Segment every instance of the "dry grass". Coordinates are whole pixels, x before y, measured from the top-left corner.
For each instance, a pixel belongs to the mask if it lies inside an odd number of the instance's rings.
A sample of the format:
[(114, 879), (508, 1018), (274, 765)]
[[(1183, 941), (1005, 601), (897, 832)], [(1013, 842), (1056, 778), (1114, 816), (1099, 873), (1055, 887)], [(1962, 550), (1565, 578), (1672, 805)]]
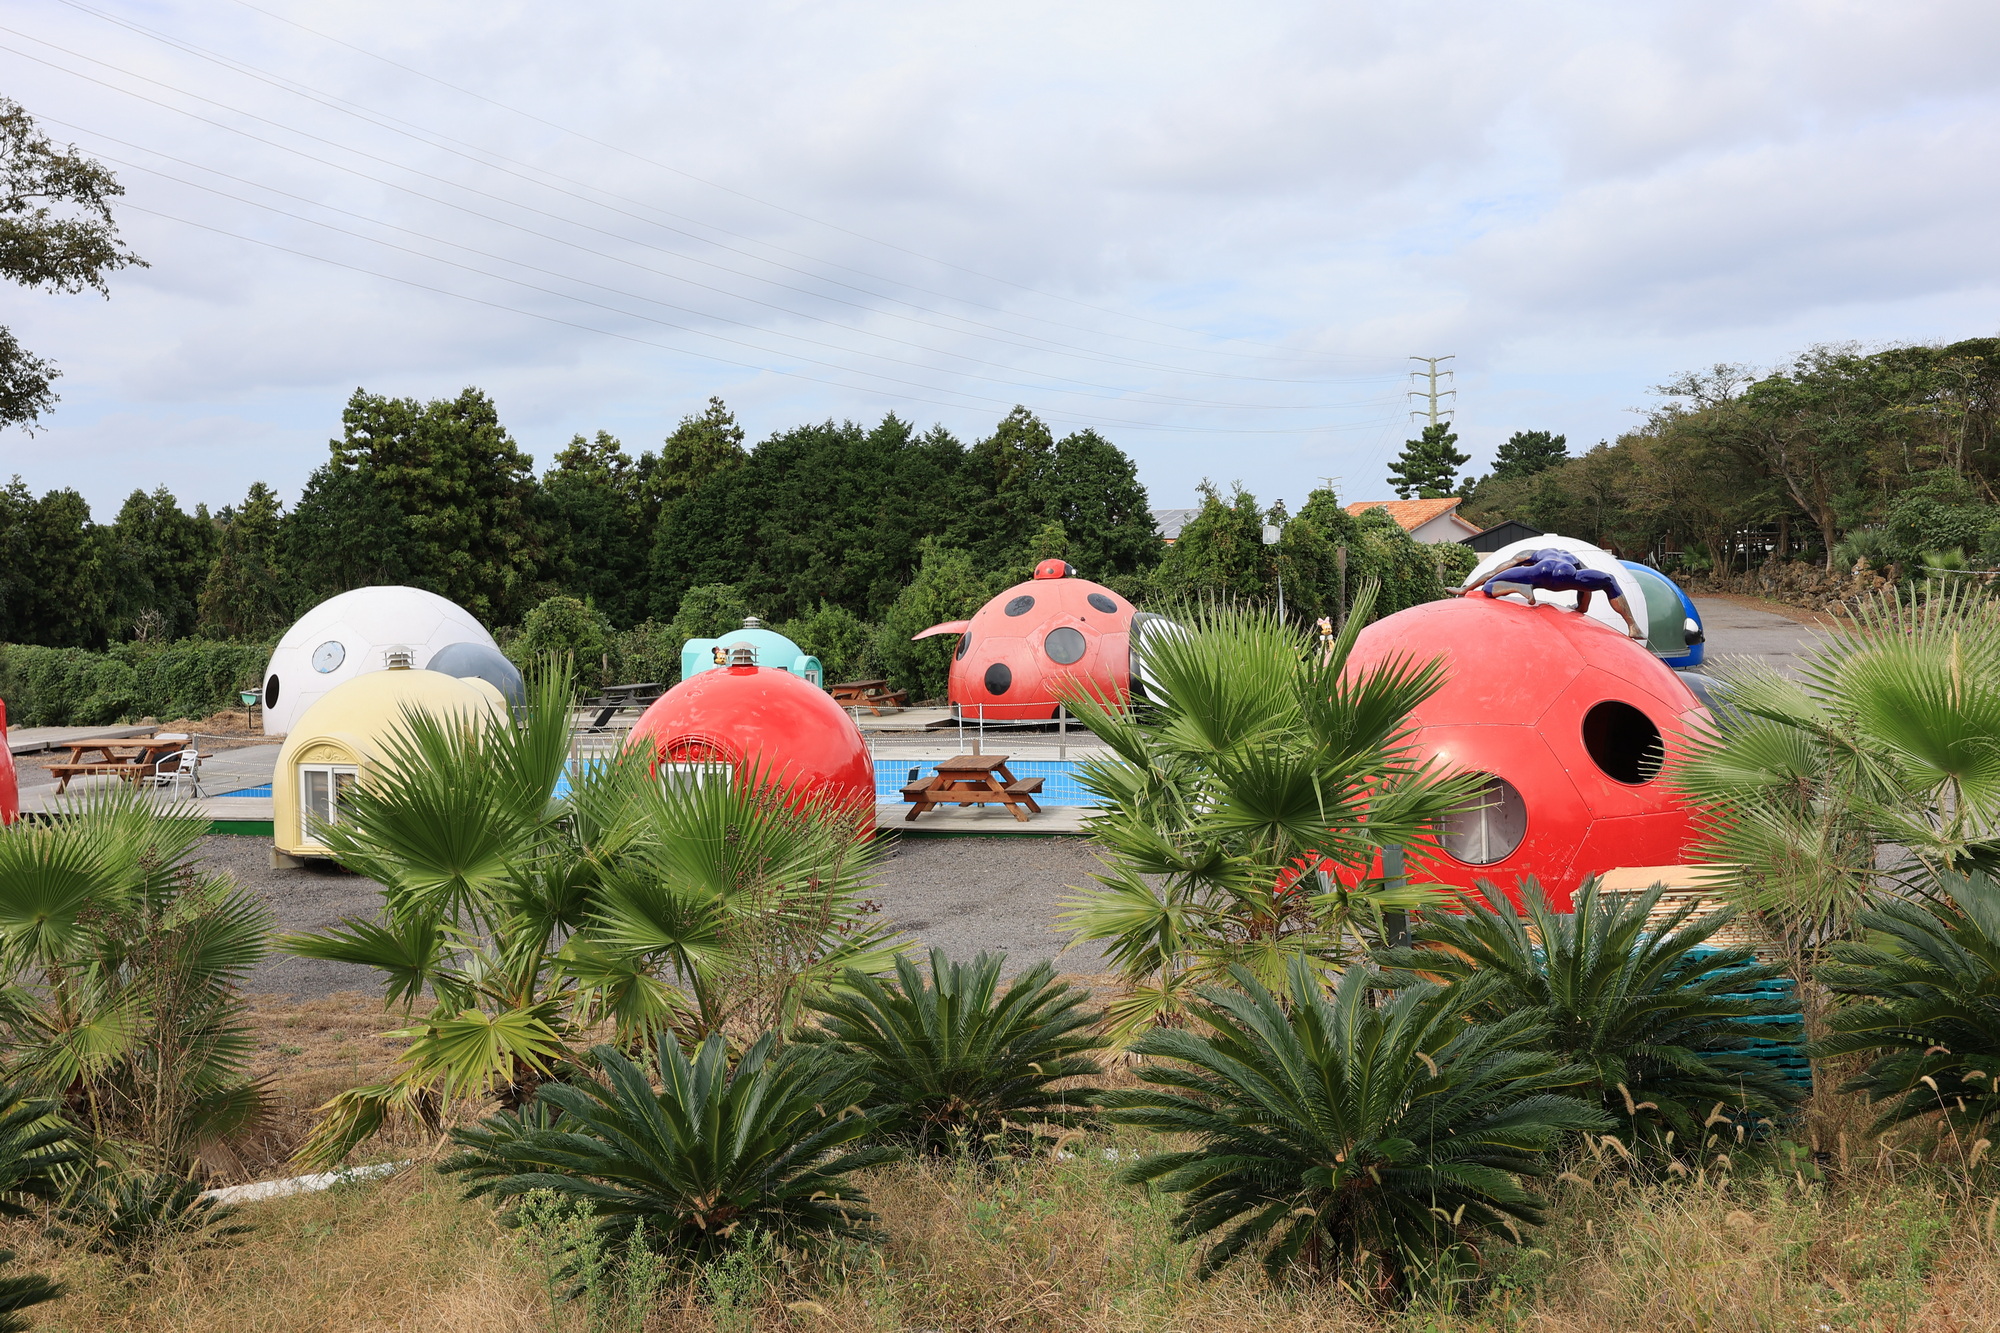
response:
[[(1191, 1276), (1195, 1248), (1171, 1240), (1172, 1204), (1114, 1181), (1117, 1163), (1146, 1146), (1136, 1137), (1078, 1139), (1071, 1154), (982, 1169), (954, 1163), (889, 1166), (868, 1181), (887, 1241), (809, 1274), (749, 1276), (740, 1309), (717, 1308), (713, 1280), (675, 1290), (644, 1325), (658, 1333), (1321, 1333), (1471, 1333), (1475, 1330), (1599, 1333), (1628, 1330), (1868, 1330), (1966, 1333), (2000, 1327), (2000, 1211), (1989, 1178), (1974, 1188), (1953, 1145), (1885, 1144), (1867, 1137), (1865, 1110), (1842, 1098), (1820, 1098), (1802, 1121), (1797, 1162), (1743, 1160), (1733, 1181), (1704, 1176), (1648, 1185), (1587, 1156), (1560, 1182), (1547, 1226), (1520, 1245), (1488, 1246), (1485, 1273), (1444, 1300), (1387, 1313), (1334, 1291), (1272, 1289), (1253, 1266), (1202, 1283)], [(48, 1272), (71, 1286), (70, 1296), (34, 1312), (36, 1328), (83, 1333), (364, 1330), (589, 1333), (636, 1324), (590, 1318), (575, 1304), (552, 1310), (535, 1263), (483, 1202), (468, 1202), (427, 1164), (434, 1145), (409, 1138), (371, 1145), (371, 1156), (417, 1157), (420, 1164), (383, 1182), (244, 1208), (254, 1233), (229, 1249), (167, 1256), (149, 1278), (127, 1278), (108, 1260), (47, 1238), (31, 1222), (0, 1227), (0, 1243), (21, 1252), (16, 1267)], [(258, 1000), (258, 1063), (282, 1109), (256, 1160), (274, 1175), (326, 1096), (388, 1073), (399, 1045), (379, 1037), (399, 1024), (373, 997), (351, 994), (303, 1004)]]

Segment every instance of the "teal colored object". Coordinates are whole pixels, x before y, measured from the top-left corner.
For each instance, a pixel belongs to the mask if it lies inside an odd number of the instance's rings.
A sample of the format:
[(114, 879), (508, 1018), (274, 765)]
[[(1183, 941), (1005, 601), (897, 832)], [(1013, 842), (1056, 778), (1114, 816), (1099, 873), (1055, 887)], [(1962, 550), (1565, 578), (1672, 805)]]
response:
[[(1789, 1040), (1773, 1040), (1759, 1043), (1745, 1052), (1769, 1062), (1789, 1082), (1809, 1093), (1813, 1086), (1811, 1065), (1801, 1038)], [(1790, 978), (1778, 977), (1751, 984), (1742, 992), (1730, 994), (1724, 998), (1795, 1001), (1794, 984)], [(1745, 1021), (1762, 1025), (1786, 1026), (1802, 1024), (1802, 1014), (1794, 1012), (1752, 1018)], [(1711, 949), (1699, 949), (1692, 952), (1697, 956), (1716, 951)]]
[[(756, 666), (784, 670), (819, 688), (825, 688), (824, 671), (819, 659), (803, 652), (792, 640), (765, 628), (755, 616), (746, 618), (743, 626), (712, 639), (691, 639), (684, 644), (681, 653), (681, 680), (685, 680), (727, 664), (731, 649), (745, 645), (753, 651)], [(716, 660), (719, 648), (722, 660)]]

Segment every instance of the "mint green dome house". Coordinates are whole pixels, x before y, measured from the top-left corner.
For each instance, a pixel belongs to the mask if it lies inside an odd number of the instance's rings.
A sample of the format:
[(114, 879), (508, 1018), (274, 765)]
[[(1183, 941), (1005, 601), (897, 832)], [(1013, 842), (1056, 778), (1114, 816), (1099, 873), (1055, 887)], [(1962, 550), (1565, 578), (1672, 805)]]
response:
[(825, 688), (823, 666), (818, 658), (804, 652), (791, 640), (764, 627), (757, 617), (746, 617), (742, 627), (709, 639), (691, 639), (684, 644), (681, 653), (681, 679), (685, 681), (699, 674), (728, 664), (731, 649), (748, 646), (754, 653), (756, 666), (784, 670), (818, 688)]

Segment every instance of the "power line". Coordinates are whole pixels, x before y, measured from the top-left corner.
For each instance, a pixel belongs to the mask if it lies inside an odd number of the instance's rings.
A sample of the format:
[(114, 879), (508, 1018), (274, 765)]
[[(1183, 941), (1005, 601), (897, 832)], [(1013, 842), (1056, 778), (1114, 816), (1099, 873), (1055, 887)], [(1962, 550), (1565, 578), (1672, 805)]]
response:
[[(519, 280), (404, 247), (317, 219), (182, 178), (139, 163), (130, 163), (110, 154), (98, 153), (105, 160), (130, 169), (142, 171), (182, 185), (311, 225), (320, 227), (436, 263), (446, 264), (501, 281), (515, 282), (532, 290), (637, 319), (644, 320), (696, 336), (713, 338), (730, 344), (773, 355), (787, 355), (779, 350), (731, 338), (706, 330), (673, 323), (565, 293), (527, 283), (519, 283)], [(350, 210), (312, 200), (193, 163), (189, 163), (162, 153), (161, 156), (232, 180), (288, 198), (435, 244), (447, 246), (503, 264), (507, 264), (563, 281), (570, 282), (699, 317), (716, 319), (740, 327), (750, 327), (724, 317), (644, 296), (566, 273), (549, 269), (444, 238), (374, 219)], [(1164, 395), (1146, 395), (1141, 391), (1107, 394), (1083, 393), (1077, 390), (1054, 388), (1044, 385), (1030, 384), (963, 372), (952, 372), (971, 378), (1037, 393), (1055, 393), (1125, 402), (1131, 402), (1147, 396), (1158, 398)], [(756, 330), (838, 352), (854, 353), (854, 349), (846, 348), (793, 334), (772, 330)], [(829, 363), (813, 361), (848, 373), (863, 374), (893, 382), (928, 388), (909, 381), (881, 375), (877, 372), (856, 369), (852, 367), (833, 366)], [(1180, 399), (1162, 406), (1176, 405), (1233, 409), (1240, 409), (1249, 405), (1204, 402), (1197, 400)], [(858, 354), (922, 369), (932, 369), (920, 363), (900, 358), (883, 357), (875, 352)], [(1294, 410), (1329, 410), (1325, 407), (1301, 405)], [(67, 125), (69, 123), (51, 119), (50, 123)], [(1357, 403), (1350, 406), (1364, 406), (1368, 403)]]
[[(305, 130), (297, 128), (266, 116), (230, 105), (194, 92), (185, 90), (165, 81), (125, 69), (94, 57), (1, 25), (0, 32), (6, 32), (78, 59), (94, 64), (131, 79), (136, 79), (227, 112), (240, 115), (290, 134), (294, 134), (334, 149), (354, 155), (395, 169), (433, 181), (448, 188), (454, 188), (508, 207), (514, 208), (626, 243), (636, 245), (752, 281), (767, 284), (815, 300), (831, 301), (874, 316), (876, 313), (959, 336), (983, 338), (1030, 351), (1048, 350), (1015, 341), (1011, 337), (992, 338), (985, 334), (967, 333), (965, 330), (942, 327), (927, 321), (817, 292), (606, 230), (587, 223), (518, 201), (507, 198), (424, 171)], [(164, 108), (206, 124), (252, 139), (251, 140), (400, 191), (445, 207), (456, 209), (503, 226), (507, 226), (550, 241), (562, 244), (617, 262), (626, 264), (657, 275), (715, 292), (728, 298), (752, 302), (796, 317), (864, 333), (866, 336), (878, 337), (886, 341), (904, 342), (904, 346), (918, 346), (865, 329), (853, 330), (851, 327), (813, 314), (776, 305), (675, 274), (669, 274), (636, 264), (619, 256), (607, 254), (577, 245), (573, 242), (520, 226), (520, 225), (357, 170), (355, 168), (317, 157), (286, 144), (262, 137), (74, 70), (11, 47), (0, 46), (0, 48), (12, 53), (79, 79), (97, 84), (142, 101)], [(1055, 344), (1047, 338), (1038, 338), (1037, 340), (1051, 345), (1064, 351), (1101, 362), (1126, 365), (1175, 373), (1222, 379), (1254, 380), (1259, 382), (1305, 384), (1323, 382), (1325, 377), (1313, 381), (1263, 376), (1245, 376), (1227, 372), (1204, 371), (1199, 369), (1164, 365), (1116, 355), (1103, 356), (1075, 347)], [(896, 301), (897, 303), (964, 324), (970, 324), (977, 328), (993, 329), (996, 333), (1005, 333), (996, 327), (965, 319), (965, 317), (885, 296), (834, 279), (828, 279), (790, 266), (774, 265), (789, 272), (817, 281), (829, 282), (861, 295)], [(711, 244), (706, 238), (652, 221), (622, 209), (611, 208), (566, 190), (556, 190), (556, 192), (595, 207), (607, 208), (607, 210), (632, 219), (643, 224), (660, 228), (703, 244)], [(557, 189), (518, 172), (498, 168), (502, 172), (542, 188)], [(722, 247), (762, 263), (773, 263), (773, 261), (759, 259), (733, 247)], [(490, 163), (483, 163), (462, 153), (455, 154), (482, 167), (492, 167)], [(949, 355), (961, 356), (962, 359), (988, 365), (996, 365), (997, 363), (980, 361), (978, 358), (964, 357), (963, 354), (947, 353)], [(1254, 404), (1230, 405), (1254, 409)], [(439, 147), (426, 140), (418, 140), (428, 146)], [(1073, 383), (1089, 384), (1089, 382), (1070, 380)], [(1110, 388), (1114, 386), (1091, 385), (1099, 388)], [(73, 4), (74, 0), (63, 0), (64, 3)], [(861, 351), (861, 355), (875, 355)], [(172, 39), (160, 38), (171, 43)], [(445, 149), (448, 153), (456, 150)], [(715, 318), (727, 318), (715, 315)], [(1060, 376), (1054, 378), (1068, 379)], [(404, 131), (394, 131), (402, 134)]]
[[(128, 201), (121, 207), (219, 235), (458, 300), (628, 342), (692, 356), (742, 369), (846, 389), (856, 387), (820, 377), (756, 364), (676, 346), (466, 294), (403, 277), (186, 218)], [(1072, 421), (1143, 431), (1201, 434), (1296, 434), (1372, 428), (1376, 423), (1284, 429), (1186, 427), (1116, 420), (1067, 412)], [(992, 410), (1001, 400), (954, 403), (894, 391), (874, 390), (902, 400), (961, 410)], [(916, 385), (930, 392), (955, 392)], [(528, 287), (514, 279), (498, 278)]]
[[(1193, 336), (1213, 339), (1215, 335), (1161, 321), (1039, 290), (1020, 283), (917, 251), (804, 213), (639, 154), (450, 82), (415, 67), (406, 65), (344, 40), (319, 31), (288, 17), (262, 8), (245, 0), (232, 0), (242, 7), (326, 41), (481, 102), (653, 167), (802, 220), (879, 246), (1044, 298)], [(1224, 335), (1224, 340), (1285, 352), (1292, 359), (1333, 358), (1357, 360), (1377, 360), (1381, 358), (1351, 353), (1316, 353), (1304, 358), (1292, 349), (1279, 345)], [(1136, 341), (1149, 341), (1044, 319), (1031, 315), (1001, 311), (1058, 327), (1063, 327)], [(828, 260), (815, 258), (815, 262), (911, 287), (893, 278), (881, 277)], [(768, 247), (803, 258), (813, 258), (772, 244)], [(920, 288), (910, 287), (934, 295), (943, 295)], [(1172, 347), (1171, 344), (1155, 343), (1153, 345)], [(999, 309), (995, 307), (979, 306), (984, 309)], [(72, 5), (75, 0), (63, 0)]]

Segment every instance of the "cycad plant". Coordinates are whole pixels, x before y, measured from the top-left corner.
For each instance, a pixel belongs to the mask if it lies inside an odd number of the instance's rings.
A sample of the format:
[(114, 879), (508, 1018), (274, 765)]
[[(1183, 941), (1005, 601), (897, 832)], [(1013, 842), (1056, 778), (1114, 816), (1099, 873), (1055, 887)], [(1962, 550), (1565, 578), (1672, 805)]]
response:
[(181, 1251), (216, 1248), (232, 1243), (252, 1228), (236, 1222), (237, 1207), (217, 1203), (197, 1180), (173, 1173), (98, 1169), (86, 1173), (53, 1212), (59, 1234), (73, 1230), (82, 1236), (88, 1250), (115, 1256), (127, 1267), (144, 1273), (166, 1248)]
[(759, 1234), (798, 1249), (875, 1236), (867, 1201), (849, 1177), (894, 1156), (893, 1148), (868, 1144), (882, 1117), (857, 1105), (867, 1089), (855, 1064), (830, 1051), (797, 1045), (777, 1049), (773, 1034), (765, 1034), (731, 1067), (724, 1038), (711, 1036), (690, 1060), (670, 1034), (655, 1042), (651, 1070), (612, 1046), (599, 1047), (595, 1058), (605, 1077), (544, 1085), (529, 1112), (498, 1114), (452, 1137), (465, 1150), (443, 1166), (471, 1181), (470, 1195), (513, 1201), (545, 1189), (592, 1209), (600, 1240), (624, 1245), (642, 1232), (649, 1250), (682, 1263), (710, 1263)]
[(85, 1160), (76, 1148), (71, 1128), (58, 1118), (54, 1103), (27, 1095), (17, 1083), (0, 1083), (0, 1217), (29, 1217), (36, 1206), (55, 1202), (62, 1195), (64, 1174)]
[(207, 822), (162, 809), (121, 786), (83, 794), (52, 822), (15, 824), (0, 833), (0, 1040), (6, 1076), (59, 1103), (70, 1121), (98, 1140), (127, 1143), (143, 1159), (172, 1170), (233, 1160), (228, 1141), (264, 1115), (265, 1095), (245, 1073), (253, 1042), (240, 985), (268, 949), (272, 916), (260, 898), (197, 866), (194, 854)]
[(1726, 669), (1727, 715), (1714, 735), (1696, 746), (1676, 765), (1676, 783), (1709, 817), (1703, 858), (1724, 866), (1738, 903), (1767, 913), (1802, 959), (1816, 944), (1849, 932), (1879, 883), (1878, 850), (1896, 847), (1910, 888), (1920, 894), (1941, 871), (2000, 868), (2000, 841), (1993, 836), (2000, 813), (2000, 614), (1977, 590), (1932, 588), (1919, 600), (1893, 589), (1860, 607), (1853, 625), (1833, 632), (1802, 662), (1797, 682), (1759, 664)]
[(882, 1134), (920, 1154), (958, 1153), (987, 1157), (1046, 1127), (1062, 1130), (1084, 1123), (1097, 1099), (1094, 1087), (1062, 1085), (1103, 1072), (1091, 1053), (1105, 1043), (1090, 1030), (1100, 1015), (1089, 1008), (1090, 992), (1056, 980), (1051, 962), (1043, 961), (1002, 987), (1003, 954), (981, 953), (968, 963), (953, 962), (934, 948), (926, 975), (910, 959), (898, 957), (894, 981), (850, 971), (844, 987), (813, 1002), (824, 1026), (802, 1030), (800, 1039), (833, 1046), (858, 1063), (870, 1088), (862, 1104), (883, 1112)]
[(1832, 991), (1858, 1000), (1832, 1011), (1828, 1036), (1814, 1046), (1817, 1056), (1866, 1055), (1872, 1061), (1842, 1088), (1886, 1105), (1876, 1127), (1878, 1132), (1916, 1118), (1939, 1113), (1954, 1128), (1976, 1137), (2000, 1112), (2000, 884), (1987, 874), (1962, 875), (1946, 872), (1926, 902), (1884, 898), (1856, 918), (1864, 938), (1832, 944), (1818, 976)]
[(693, 1041), (727, 1027), (756, 1032), (795, 1014), (800, 992), (831, 981), (845, 966), (886, 967), (882, 930), (869, 924), (862, 890), (876, 854), (859, 840), (851, 814), (779, 792), (760, 778), (682, 786), (662, 784), (644, 754), (629, 755), (575, 775), (568, 800), (551, 799), (568, 756), (570, 687), (563, 672), (538, 670), (520, 718), (440, 716), (411, 710), (384, 746), (385, 760), (343, 798), (343, 819), (321, 835), (342, 864), (383, 885), (379, 915), (284, 941), (293, 953), (377, 968), (389, 1004), (420, 1017), (397, 1035), (410, 1040), (394, 1079), (346, 1091), (329, 1103), (300, 1157), (313, 1165), (336, 1162), (398, 1112), (439, 1130), (445, 1102), (464, 1097), (517, 1108), (584, 1058), (585, 1029), (608, 1019), (624, 1045), (670, 1029)]
[(1148, 697), (1129, 706), (1073, 690), (1068, 704), (1110, 748), (1114, 757), (1084, 762), (1079, 780), (1103, 802), (1089, 824), (1107, 863), (1096, 888), (1072, 900), (1063, 922), (1075, 941), (1098, 941), (1130, 991), (1110, 1008), (1120, 1038), (1183, 1013), (1196, 988), (1242, 966), (1271, 986), (1282, 985), (1289, 958), (1302, 953), (1330, 968), (1364, 950), (1383, 910), (1421, 905), (1432, 890), (1390, 885), (1368, 872), (1384, 848), (1428, 849), (1445, 814), (1472, 795), (1474, 781), (1420, 761), (1411, 750), (1409, 712), (1443, 685), (1443, 666), (1399, 659), (1350, 675), (1347, 660), (1376, 593), (1372, 582), (1357, 597), (1345, 632), (1326, 649), (1272, 614), (1214, 607), (1188, 612), (1185, 632), (1149, 637), (1140, 650)]
[(1348, 1277), (1392, 1300), (1407, 1295), (1413, 1276), (1479, 1235), (1539, 1222), (1541, 1204), (1522, 1181), (1549, 1172), (1547, 1149), (1564, 1134), (1610, 1127), (1604, 1113), (1562, 1091), (1588, 1075), (1541, 1050), (1535, 1019), (1519, 1012), (1485, 1024), (1470, 1018), (1498, 987), (1483, 977), (1455, 986), (1411, 984), (1376, 1006), (1370, 992), (1380, 979), (1366, 963), (1349, 967), (1329, 996), (1309, 962), (1299, 957), (1289, 969), (1289, 994), (1281, 1001), (1244, 968), (1232, 974), (1239, 991), (1208, 988), (1194, 1012), (1206, 1033), (1156, 1028), (1133, 1048), (1152, 1060), (1137, 1071), (1153, 1089), (1105, 1093), (1106, 1118), (1193, 1140), (1191, 1147), (1146, 1156), (1122, 1176), (1185, 1197), (1175, 1225), (1178, 1239), (1213, 1238), (1198, 1270), (1207, 1277), (1244, 1254), (1257, 1255), (1273, 1278), (1294, 1271), (1316, 1281)]
[(1735, 914), (1726, 910), (1703, 915), (1690, 903), (1647, 925), (1663, 891), (1657, 887), (1629, 901), (1601, 895), (1594, 880), (1575, 893), (1571, 915), (1554, 913), (1531, 877), (1521, 885), (1525, 916), (1496, 887), (1458, 896), (1452, 911), (1428, 912), (1412, 930), (1412, 946), (1378, 952), (1399, 985), (1426, 977), (1485, 983), (1484, 998), (1469, 1012), (1480, 1022), (1524, 1014), (1540, 1028), (1539, 1044), (1561, 1062), (1584, 1072), (1573, 1092), (1591, 1100), (1618, 1123), (1624, 1138), (1697, 1150), (1705, 1137), (1701, 1129), (1718, 1104), (1754, 1116), (1776, 1116), (1802, 1095), (1755, 1051), (1773, 1041), (1798, 1041), (1797, 1025), (1755, 1022), (1789, 1012), (1784, 1001), (1751, 998), (1745, 993), (1783, 973), (1780, 966), (1759, 964), (1752, 949), (1715, 947), (1708, 942)]

